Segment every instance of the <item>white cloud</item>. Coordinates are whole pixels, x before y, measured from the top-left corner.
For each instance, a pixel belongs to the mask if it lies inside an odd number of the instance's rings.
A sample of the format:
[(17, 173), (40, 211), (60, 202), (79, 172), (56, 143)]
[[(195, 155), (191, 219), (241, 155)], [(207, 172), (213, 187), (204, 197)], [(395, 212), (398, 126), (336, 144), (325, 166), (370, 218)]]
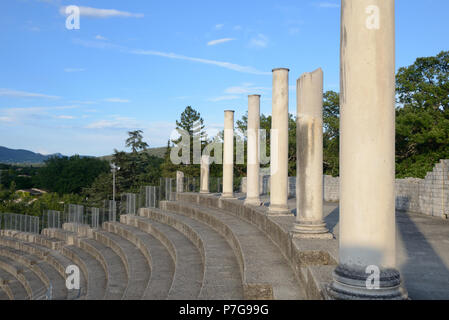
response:
[(258, 34), (257, 37), (251, 39), (249, 45), (252, 47), (262, 47), (262, 48), (267, 46), (268, 44), (268, 39), (265, 35), (261, 34)]
[(3, 122), (13, 122), (13, 119), (9, 117), (4, 116), (0, 116), (0, 121)]
[(237, 64), (226, 62), (197, 58), (185, 56), (173, 53), (168, 53), (149, 50), (134, 50), (129, 52), (133, 54), (144, 55), (151, 55), (163, 57), (173, 59), (184, 60), (196, 62), (213, 65), (225, 68), (239, 72), (246, 73), (261, 75), (268, 75), (272, 72), (266, 72), (260, 71), (252, 67), (246, 66), (242, 66)]
[(243, 28), (239, 25), (236, 25), (236, 27), (235, 25), (233, 29), (236, 31), (238, 31), (242, 29)]
[(336, 3), (328, 2), (320, 2), (319, 4), (318, 2), (318, 7), (323, 8), (336, 8), (340, 7), (340, 5)]
[(108, 98), (103, 100), (107, 102), (118, 103), (129, 103), (130, 101), (130, 100), (118, 98)]
[(42, 94), (38, 93), (34, 93), (9, 89), (4, 88), (0, 88), (0, 96), (6, 96), (24, 98), (40, 98), (53, 99), (57, 99), (61, 97), (50, 95)]
[(215, 29), (219, 30), (223, 28), (224, 26), (224, 24), (216, 24), (215, 27)]
[(235, 40), (236, 39), (230, 38), (221, 38), (223, 39), (218, 39), (210, 41), (206, 44), (209, 46), (211, 46), (227, 42)]
[[(136, 18), (140, 18), (144, 17), (144, 14), (140, 13), (132, 13), (124, 11), (120, 11), (115, 9), (102, 9), (89, 7), (79, 6), (80, 11), (80, 15), (83, 16), (93, 18), (106, 18), (115, 17)], [(60, 6), (60, 12), (62, 15), (66, 15), (66, 6), (62, 6), (61, 8)]]
[(64, 71), (69, 73), (76, 72), (82, 72), (86, 70), (87, 69), (81, 68), (65, 68)]
[(259, 93), (263, 91), (271, 90), (271, 88), (265, 87), (255, 87), (251, 85), (253, 84), (246, 83), (241, 86), (237, 86), (229, 87), (225, 89), (225, 93), (230, 94), (255, 94)]
[(65, 115), (60, 115), (55, 117), (58, 119), (68, 119), (66, 120), (72, 119), (76, 119), (76, 118), (75, 116)]
[(100, 35), (96, 35), (95, 38), (95, 39), (100, 40), (108, 40), (108, 39)]
[(235, 100), (240, 98), (239, 96), (231, 95), (227, 95), (225, 96), (221, 96), (209, 99), (208, 101), (214, 102), (223, 101), (231, 100)]

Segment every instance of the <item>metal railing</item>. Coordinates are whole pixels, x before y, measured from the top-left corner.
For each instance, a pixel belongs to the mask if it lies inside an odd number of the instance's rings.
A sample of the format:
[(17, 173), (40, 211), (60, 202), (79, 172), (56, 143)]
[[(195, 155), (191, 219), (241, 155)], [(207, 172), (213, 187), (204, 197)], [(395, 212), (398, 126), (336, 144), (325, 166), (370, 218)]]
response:
[(10, 213), (0, 213), (0, 230), (12, 230), (24, 232), (34, 233), (39, 234), (39, 217), (27, 215)]

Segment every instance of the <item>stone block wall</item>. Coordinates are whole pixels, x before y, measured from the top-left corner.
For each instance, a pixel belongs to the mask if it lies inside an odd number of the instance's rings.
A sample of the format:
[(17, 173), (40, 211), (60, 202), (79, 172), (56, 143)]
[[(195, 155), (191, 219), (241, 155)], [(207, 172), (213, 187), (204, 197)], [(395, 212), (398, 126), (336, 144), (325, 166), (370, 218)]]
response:
[[(401, 179), (396, 179), (395, 184), (396, 209), (405, 212), (423, 214), (438, 217), (448, 218), (449, 212), (449, 160), (441, 160), (435, 166), (432, 172), (429, 172), (424, 179), (411, 178)], [(339, 202), (339, 177), (325, 176), (324, 177), (323, 189), (324, 200), (331, 202)], [(269, 194), (270, 176), (261, 176), (260, 183), (260, 188), (261, 194)], [(295, 197), (296, 181), (296, 177), (289, 177), (289, 182), (288, 186), (289, 192), (289, 197)], [(241, 192), (246, 192), (246, 178), (242, 178)]]

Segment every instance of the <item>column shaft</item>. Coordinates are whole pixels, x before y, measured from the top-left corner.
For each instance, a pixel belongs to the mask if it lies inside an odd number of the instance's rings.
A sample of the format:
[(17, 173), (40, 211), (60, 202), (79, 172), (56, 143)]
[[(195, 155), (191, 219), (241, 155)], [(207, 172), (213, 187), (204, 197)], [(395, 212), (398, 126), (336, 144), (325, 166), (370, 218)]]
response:
[(296, 204), (297, 210), (296, 223), (293, 229), (295, 236), (306, 238), (334, 238), (328, 231), (323, 220), (323, 73), (320, 68), (311, 73), (305, 73), (297, 80), (297, 123), (296, 134), (297, 164), (296, 193)]
[[(334, 279), (329, 293), (337, 298), (390, 299), (402, 297), (400, 287), (400, 276), (396, 268), (396, 239), (394, 186), (395, 172), (395, 45), (394, 0), (342, 0), (341, 31), (341, 46), (340, 131), (340, 230), (339, 265), (334, 272)], [(379, 270), (378, 283), (374, 282), (375, 287), (368, 288), (369, 277), (374, 269), (374, 277)]]
[(288, 74), (289, 70), (284, 68), (273, 69), (272, 115), (272, 125), (270, 146), (270, 168), (271, 172), (270, 195), (270, 201), (269, 214), (285, 214), (289, 213), (287, 202), (288, 198), (288, 95), (289, 91), (288, 78)]
[(260, 205), (259, 178), (260, 161), (259, 150), (259, 140), (260, 118), (260, 95), (250, 95), (248, 98), (248, 109), (247, 150), (247, 194), (245, 204), (254, 205)]
[(233, 189), (233, 173), (234, 139), (234, 111), (230, 110), (226, 110), (224, 114), (224, 139), (223, 162), (223, 187), (222, 198), (234, 198)]
[(210, 159), (208, 155), (202, 155), (201, 159), (200, 186), (200, 193), (207, 194), (209, 193), (209, 161)]

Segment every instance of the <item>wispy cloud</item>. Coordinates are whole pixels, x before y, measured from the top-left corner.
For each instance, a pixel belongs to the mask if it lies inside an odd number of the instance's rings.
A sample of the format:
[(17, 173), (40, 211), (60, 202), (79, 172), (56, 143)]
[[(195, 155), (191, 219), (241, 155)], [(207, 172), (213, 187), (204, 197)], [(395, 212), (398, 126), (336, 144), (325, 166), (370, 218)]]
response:
[(272, 74), (269, 72), (264, 72), (248, 66), (244, 66), (232, 63), (206, 59), (191, 57), (186, 56), (173, 53), (168, 53), (156, 51), (148, 50), (133, 50), (129, 52), (131, 53), (141, 55), (150, 55), (163, 57), (173, 59), (184, 60), (213, 65), (232, 70), (244, 73), (254, 74), (261, 75), (267, 75)]
[(225, 89), (225, 93), (230, 94), (255, 94), (271, 90), (271, 88), (265, 87), (260, 87), (252, 86), (252, 84), (244, 84), (241, 86), (237, 86), (229, 87)]
[(107, 38), (100, 35), (96, 35), (95, 38), (95, 39), (100, 40), (104, 40), (102, 41), (109, 40)]
[[(140, 13), (134, 13), (112, 9), (105, 9), (95, 8), (89, 7), (79, 6), (81, 16), (93, 18), (108, 18), (115, 17), (136, 18), (140, 18), (144, 17), (144, 14)], [(66, 6), (62, 6), (61, 8), (60, 6), (60, 12), (62, 15), (66, 15)]]
[(337, 3), (327, 2), (321, 2), (317, 4), (318, 7), (323, 8), (338, 8), (341, 6)]
[(75, 116), (65, 115), (58, 115), (60, 116), (55, 116), (55, 118), (60, 119), (68, 119), (66, 120), (72, 119), (76, 119), (76, 118)]
[(221, 96), (209, 99), (208, 100), (208, 101), (215, 102), (231, 100), (235, 100), (240, 98), (239, 96), (231, 95), (224, 95), (226, 96)]
[(211, 46), (227, 42), (235, 40), (236, 39), (230, 38), (221, 38), (223, 39), (218, 39), (210, 41), (206, 44), (209, 46)]
[(64, 72), (70, 73), (77, 72), (82, 72), (87, 70), (84, 68), (66, 68), (65, 67)]
[(251, 47), (261, 47), (263, 48), (267, 46), (269, 41), (267, 36), (266, 36), (262, 34), (258, 34), (258, 35), (250, 40), (249, 45)]
[(128, 103), (131, 101), (127, 99), (117, 98), (107, 98), (105, 99), (104, 100), (104, 101), (114, 103)]
[(40, 98), (53, 99), (57, 99), (61, 97), (51, 95), (36, 93), (27, 92), (3, 88), (0, 88), (0, 96), (5, 96), (23, 98)]
[(224, 27), (224, 24), (216, 24), (215, 27), (215, 29), (220, 30)]

